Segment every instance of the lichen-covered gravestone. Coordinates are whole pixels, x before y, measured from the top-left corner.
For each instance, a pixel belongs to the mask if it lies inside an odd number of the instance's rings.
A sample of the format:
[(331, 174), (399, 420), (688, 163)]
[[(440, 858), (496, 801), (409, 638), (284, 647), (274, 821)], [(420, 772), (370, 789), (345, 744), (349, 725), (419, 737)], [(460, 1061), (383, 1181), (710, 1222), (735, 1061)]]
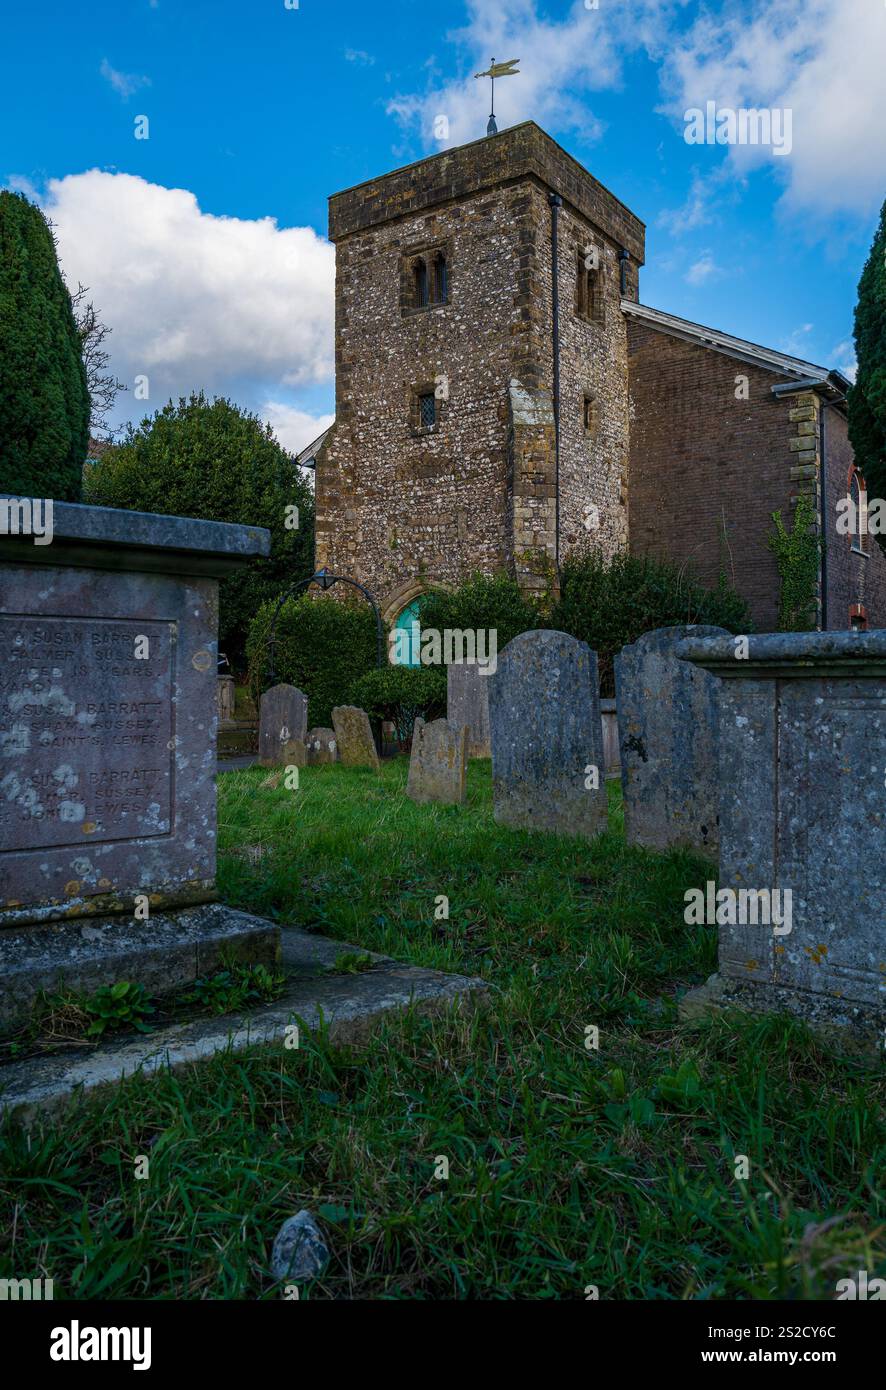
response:
[(414, 727), (406, 794), (418, 803), (462, 804), (465, 800), (467, 745), (467, 728), (463, 725), (459, 726), (444, 718), (428, 723), (417, 717)]
[(332, 714), (335, 736), (342, 765), (349, 767), (369, 767), (376, 771), (380, 770), (379, 759), (367, 713), (358, 707), (344, 706), (334, 708)]
[(684, 658), (719, 678), (720, 842), (719, 888), (704, 918), (715, 903), (719, 940), (719, 973), (682, 1001), (684, 1014), (735, 1005), (757, 1011), (789, 1011), (824, 1029), (843, 1028), (882, 1049), (886, 1014), (886, 631), (764, 634), (743, 639), (688, 637), (679, 650)]
[(607, 808), (596, 654), (585, 643), (558, 631), (531, 631), (514, 638), (499, 656), (498, 670), (488, 680), (495, 821), (510, 826), (591, 838), (607, 828)]
[(216, 968), (222, 952), (271, 963), (280, 949), (277, 927), (214, 903), (216, 854), (217, 627), (219, 578), (269, 551), (269, 532), (221, 523), (55, 503), (52, 543), (36, 547), (28, 535), (0, 536), (0, 1022), (25, 1016), (40, 990), (65, 986), (83, 994), (121, 978), (144, 984), (154, 993), (168, 992)]
[(324, 727), (315, 727), (308, 731), (306, 738), (307, 760), (309, 766), (333, 764), (338, 761), (338, 751), (335, 733), (333, 729)]
[(663, 851), (683, 846), (716, 858), (718, 848), (717, 717), (718, 682), (703, 670), (678, 659), (675, 649), (686, 636), (729, 636), (722, 627), (682, 626), (658, 629), (644, 634), (634, 643), (624, 647), (615, 660), (615, 673), (625, 829), (627, 842)]
[(468, 757), (487, 758), (491, 756), (489, 721), (488, 677), (477, 664), (450, 664), (447, 669), (447, 719), (456, 726), (465, 725), (468, 730)]
[(259, 744), (259, 762), (264, 766), (296, 765), (304, 766), (306, 762), (305, 744), (308, 698), (302, 691), (288, 684), (278, 684), (263, 693), (260, 702)]

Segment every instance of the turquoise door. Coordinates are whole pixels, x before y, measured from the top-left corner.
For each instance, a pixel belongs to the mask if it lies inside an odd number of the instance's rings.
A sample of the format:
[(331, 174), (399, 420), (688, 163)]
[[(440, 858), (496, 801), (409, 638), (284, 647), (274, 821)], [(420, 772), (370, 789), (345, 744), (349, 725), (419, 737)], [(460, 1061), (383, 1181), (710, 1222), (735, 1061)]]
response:
[(392, 647), (394, 663), (415, 667), (420, 666), (420, 626), (419, 619), (421, 598), (414, 600), (401, 611), (394, 625), (396, 637)]

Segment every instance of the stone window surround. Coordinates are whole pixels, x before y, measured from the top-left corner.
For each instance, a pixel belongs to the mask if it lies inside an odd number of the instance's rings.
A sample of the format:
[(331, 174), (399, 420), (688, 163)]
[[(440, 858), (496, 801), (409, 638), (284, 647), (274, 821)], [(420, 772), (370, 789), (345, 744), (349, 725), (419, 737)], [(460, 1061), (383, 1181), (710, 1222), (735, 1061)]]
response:
[[(437, 396), (436, 380), (422, 380), (413, 384), (408, 388), (407, 399), (410, 434), (414, 437), (426, 437), (438, 434), (445, 414), (446, 401)], [(433, 395), (435, 399), (435, 424), (429, 427), (421, 425), (420, 412), (420, 398), (427, 395)]]
[[(596, 397), (592, 391), (585, 389), (581, 397), (581, 416), (583, 430), (586, 438), (590, 440), (597, 436), (599, 425), (599, 415)], [(588, 423), (589, 407), (590, 409), (590, 423)]]
[[(575, 244), (575, 290), (573, 310), (575, 317), (585, 324), (605, 327), (605, 293), (604, 248), (589, 239), (583, 241), (576, 237)], [(589, 269), (584, 265), (589, 248), (597, 251), (598, 261), (596, 268)], [(592, 313), (587, 312), (587, 298), (589, 288), (592, 292)]]
[[(445, 238), (425, 242), (410, 244), (401, 249), (400, 300), (401, 316), (408, 317), (446, 308), (452, 301), (452, 252), (450, 239)], [(442, 300), (431, 300), (434, 260), (440, 253), (444, 257), (446, 270), (446, 297)], [(428, 304), (421, 305), (415, 304), (414, 279), (415, 264), (419, 259), (425, 262), (428, 278)]]

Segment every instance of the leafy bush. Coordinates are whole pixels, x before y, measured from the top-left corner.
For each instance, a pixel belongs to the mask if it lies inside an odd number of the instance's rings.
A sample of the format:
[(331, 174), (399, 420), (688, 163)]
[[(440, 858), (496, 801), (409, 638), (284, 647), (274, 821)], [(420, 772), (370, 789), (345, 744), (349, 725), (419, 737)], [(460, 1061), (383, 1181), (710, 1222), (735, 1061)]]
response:
[[(87, 469), (84, 479), (84, 500), (100, 505), (264, 527), (271, 531), (271, 557), (254, 561), (221, 581), (219, 636), (221, 649), (236, 665), (242, 660), (249, 623), (261, 604), (280, 592), (282, 586), (309, 577), (313, 568), (313, 496), (287, 452), (277, 443), (269, 426), (223, 397), (208, 401), (202, 392), (166, 405), (136, 428), (130, 425), (126, 437)], [(298, 509), (297, 529), (286, 523), (293, 520), (292, 506)]]
[(657, 628), (685, 624), (715, 624), (735, 633), (748, 632), (751, 625), (747, 604), (721, 577), (715, 589), (708, 589), (677, 564), (619, 553), (609, 561), (590, 545), (572, 551), (561, 566), (561, 595), (550, 616), (549, 625), (585, 641), (598, 653), (602, 695), (609, 695), (614, 691), (613, 659), (623, 646), (637, 640), (643, 633)]
[[(377, 660), (377, 633), (375, 617), (369, 605), (362, 601), (303, 595), (284, 604), (278, 617), (276, 631), (275, 682), (291, 683), (308, 695), (308, 725), (330, 726), (332, 707), (350, 702), (350, 692), (356, 678), (374, 668)], [(261, 607), (249, 629), (247, 647), (250, 686), (256, 699), (271, 684), (268, 643), (276, 600)]]
[(72, 302), (59, 270), (52, 232), (41, 210), (20, 194), (0, 190), (0, 442), (0, 494), (78, 501), (89, 438), (90, 399)]
[(497, 634), (497, 648), (500, 652), (517, 634), (541, 625), (539, 613), (534, 603), (522, 594), (516, 581), (503, 574), (491, 577), (475, 574), (451, 591), (433, 587), (421, 600), (420, 623), (422, 629), (431, 628), (438, 630), (495, 630)]
[(351, 690), (350, 702), (365, 710), (372, 720), (393, 722), (398, 738), (402, 743), (410, 739), (416, 717), (432, 720), (445, 715), (447, 699), (447, 678), (445, 668), (429, 667), (386, 666), (366, 673), (355, 682)]

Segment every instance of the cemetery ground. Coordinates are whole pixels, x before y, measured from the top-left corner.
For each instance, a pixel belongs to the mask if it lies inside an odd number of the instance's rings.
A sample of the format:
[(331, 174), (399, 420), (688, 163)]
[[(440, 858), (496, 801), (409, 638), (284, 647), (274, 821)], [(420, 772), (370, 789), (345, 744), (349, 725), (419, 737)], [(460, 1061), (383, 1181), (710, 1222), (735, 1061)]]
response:
[[(840, 1038), (815, 1036), (797, 1021), (738, 1015), (681, 1023), (675, 1000), (716, 967), (716, 928), (684, 924), (684, 893), (713, 875), (707, 863), (682, 852), (659, 855), (624, 844), (618, 788), (610, 783), (610, 830), (594, 842), (509, 830), (493, 822), (489, 762), (471, 762), (465, 807), (416, 806), (404, 796), (407, 761), (384, 762), (381, 775), (334, 766), (303, 769), (297, 792), (258, 767), (219, 776), (220, 891), (235, 906), (414, 964), (486, 979), (487, 1003), (471, 1013), (391, 1017), (357, 1050), (305, 1032), (298, 1050), (271, 1047), (219, 1056), (181, 1073), (129, 1081), (27, 1133), (7, 1123), (0, 1141), (0, 1193), (13, 1212), (0, 1262), (55, 1279), (57, 1298), (280, 1298), (268, 1270), (271, 1245), (282, 1220), (306, 1206), (325, 1228), (332, 1259), (319, 1281), (301, 1290), (301, 1298), (585, 1298), (593, 1285), (602, 1299), (833, 1298), (837, 1280), (886, 1261), (886, 1135), (882, 1063), (843, 1053)], [(138, 1154), (151, 1157), (148, 1180), (133, 1176)], [(750, 1166), (746, 1181), (734, 1176), (742, 1154)], [(438, 917), (441, 894), (448, 898), (448, 920)]]

